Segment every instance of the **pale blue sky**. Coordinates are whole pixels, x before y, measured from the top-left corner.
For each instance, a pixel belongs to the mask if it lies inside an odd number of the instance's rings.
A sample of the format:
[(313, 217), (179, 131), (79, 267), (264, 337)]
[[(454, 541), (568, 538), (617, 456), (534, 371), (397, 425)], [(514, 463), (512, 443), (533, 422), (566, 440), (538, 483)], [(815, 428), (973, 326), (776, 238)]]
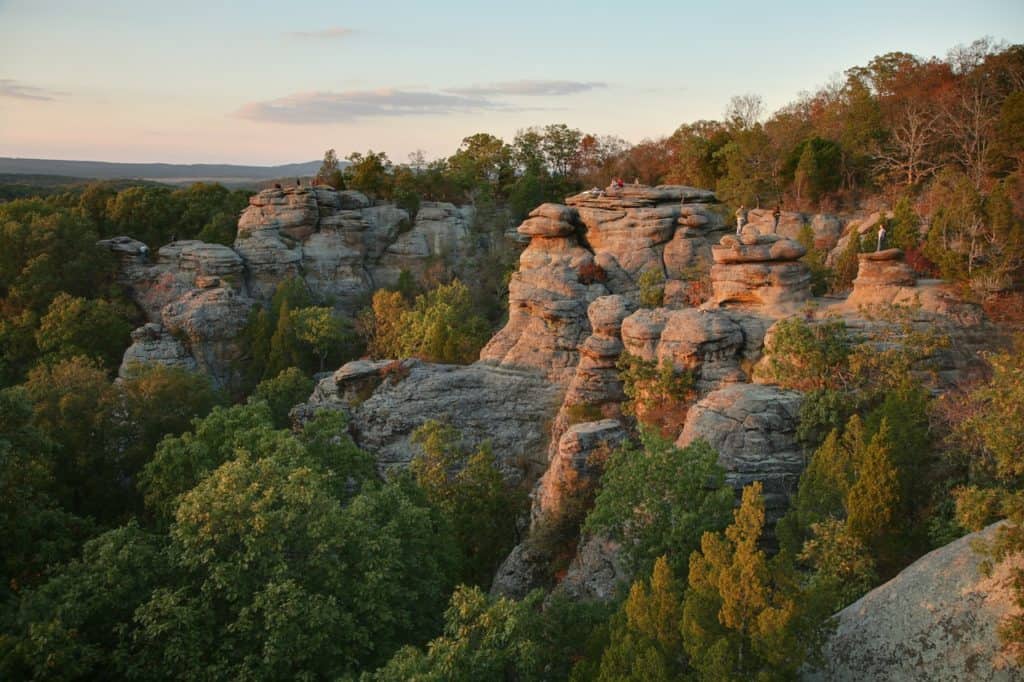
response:
[(829, 3), (795, 2), (517, 2), (512, 3), (293, 1), (264, 2), (0, 0), (0, 155), (128, 161), (279, 163), (317, 158), (330, 146), (341, 154), (373, 148), (404, 162), (409, 152), (422, 148), (430, 157), (452, 153), (463, 137), (483, 130), (511, 140), (518, 128), (560, 121), (597, 134), (616, 134), (632, 142), (671, 133), (681, 122), (720, 117), (731, 95), (756, 92), (772, 111), (876, 55), (898, 49), (929, 57), (986, 35), (1012, 43), (1024, 42), (1024, 0)]

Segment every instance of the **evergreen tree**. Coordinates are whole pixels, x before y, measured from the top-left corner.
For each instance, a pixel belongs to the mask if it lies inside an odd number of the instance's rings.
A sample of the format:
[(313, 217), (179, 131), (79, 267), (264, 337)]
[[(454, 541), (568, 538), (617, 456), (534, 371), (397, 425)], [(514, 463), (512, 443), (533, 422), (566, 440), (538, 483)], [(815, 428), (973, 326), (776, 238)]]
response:
[(741, 506), (734, 512), (734, 523), (722, 533), (705, 533), (701, 541), (701, 549), (690, 557), (689, 586), (685, 596), (682, 624), (683, 645), (692, 666), (705, 680), (757, 679), (764, 680), (793, 678), (820, 639), (822, 619), (820, 602), (798, 587), (794, 570), (783, 553), (770, 562), (757, 544), (764, 527), (765, 517), (761, 482), (756, 482), (744, 488)]
[(861, 455), (857, 470), (857, 480), (849, 490), (846, 501), (847, 523), (850, 532), (873, 550), (883, 568), (894, 571), (898, 566), (894, 565), (898, 548), (897, 542), (903, 522), (898, 516), (900, 501), (900, 489), (899, 474), (891, 459), (890, 452), (891, 447), (888, 437), (888, 423), (884, 418), (881, 426)]
[(682, 588), (677, 582), (665, 556), (657, 558), (649, 582), (640, 578), (633, 583), (628, 598), (612, 620), (610, 640), (602, 655), (597, 680), (608, 682), (615, 680), (631, 680), (641, 682), (679, 679), (684, 669), (680, 628), (683, 613)]
[(289, 303), (285, 301), (278, 314), (276, 327), (270, 342), (266, 372), (272, 377), (276, 376), (288, 368), (296, 367), (305, 370), (307, 366), (294, 324)]

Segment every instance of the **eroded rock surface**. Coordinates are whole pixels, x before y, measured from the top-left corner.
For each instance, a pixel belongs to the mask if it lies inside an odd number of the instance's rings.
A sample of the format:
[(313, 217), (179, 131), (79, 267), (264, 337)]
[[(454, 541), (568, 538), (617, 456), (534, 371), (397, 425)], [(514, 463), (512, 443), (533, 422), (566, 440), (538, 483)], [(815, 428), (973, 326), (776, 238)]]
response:
[(529, 470), (536, 475), (545, 468), (549, 421), (561, 401), (563, 388), (550, 382), (539, 371), (516, 370), (479, 363), (467, 366), (443, 365), (409, 360), (401, 363), (359, 361), (345, 365), (337, 372), (321, 381), (305, 411), (321, 408), (344, 409), (351, 415), (351, 428), (356, 442), (374, 454), (381, 470), (406, 465), (418, 451), (410, 442), (411, 432), (430, 419), (444, 421), (459, 430), (467, 447), (474, 448), (489, 440), (502, 470), (510, 482), (519, 482)]
[(1024, 670), (1000, 644), (997, 627), (1004, 617), (1021, 611), (1014, 603), (1011, 570), (1024, 568), (1024, 556), (1018, 555), (997, 566), (988, 578), (977, 569), (984, 557), (973, 548), (973, 542), (992, 540), (999, 523), (964, 537), (921, 558), (888, 582), (873, 590), (837, 615), (838, 627), (823, 649), (824, 668), (804, 671), (801, 679), (817, 682), (859, 682), (863, 680), (912, 681), (950, 680), (1007, 681), (1024, 679)]
[(690, 409), (685, 424), (676, 444), (683, 447), (698, 439), (706, 440), (718, 454), (720, 463), (726, 470), (726, 480), (739, 492), (752, 481), (763, 481), (767, 521), (772, 524), (782, 516), (805, 465), (804, 455), (795, 435), (803, 394), (771, 386), (752, 384), (732, 384), (707, 395)]
[(738, 236), (727, 235), (712, 248), (713, 266), (710, 271), (713, 294), (712, 302), (719, 306), (738, 306), (792, 309), (810, 298), (810, 273), (806, 265), (798, 260), (807, 250), (798, 242), (774, 235), (758, 235), (750, 228), (745, 228), (745, 234)]

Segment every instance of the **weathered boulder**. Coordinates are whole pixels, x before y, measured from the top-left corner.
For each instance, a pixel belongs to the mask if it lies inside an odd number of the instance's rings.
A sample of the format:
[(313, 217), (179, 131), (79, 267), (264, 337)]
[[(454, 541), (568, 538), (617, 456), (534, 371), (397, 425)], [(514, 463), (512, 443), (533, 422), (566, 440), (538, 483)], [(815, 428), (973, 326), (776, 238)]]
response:
[(604, 536), (593, 536), (585, 540), (580, 546), (557, 590), (576, 600), (587, 601), (608, 601), (615, 597), (621, 586), (630, 584), (632, 576), (626, 566), (620, 544)]
[(240, 295), (230, 288), (217, 287), (190, 291), (164, 307), (161, 314), (167, 331), (184, 340), (199, 369), (207, 373), (218, 387), (231, 387), (238, 384), (243, 367), (245, 349), (239, 338), (247, 323), (250, 310), (258, 303), (254, 300)]
[(927, 554), (889, 581), (838, 613), (838, 627), (823, 647), (823, 668), (804, 670), (800, 678), (809, 682), (859, 682), (863, 680), (910, 681), (950, 680), (1007, 681), (1024, 679), (1024, 668), (1014, 661), (1012, 652), (1003, 648), (996, 629), (1006, 616), (1022, 612), (1015, 602), (1012, 571), (1024, 569), (1024, 556), (1019, 554), (1000, 564), (987, 576), (978, 570), (984, 558), (974, 548), (975, 541), (990, 541), (1001, 524), (995, 524)]
[(576, 229), (577, 214), (575, 210), (563, 205), (551, 203), (545, 203), (530, 212), (528, 217), (517, 229), (519, 234), (528, 237), (540, 236), (545, 237), (559, 237), (571, 235)]
[(785, 310), (810, 298), (810, 273), (806, 265), (797, 260), (806, 253), (804, 247), (795, 241), (774, 235), (758, 235), (751, 230), (738, 237), (726, 234), (719, 245), (712, 246), (712, 256), (715, 262), (711, 269), (712, 304), (719, 306), (755, 306)]
[(549, 557), (530, 544), (525, 542), (515, 546), (497, 570), (493, 579), (490, 591), (491, 595), (500, 596), (516, 599), (521, 599), (538, 586), (545, 584), (549, 577), (548, 573)]
[(753, 481), (763, 481), (766, 513), (770, 524), (774, 524), (783, 514), (805, 466), (804, 454), (795, 436), (803, 397), (799, 392), (786, 390), (773, 386), (737, 383), (729, 385), (707, 395), (691, 408), (676, 444), (683, 447), (698, 439), (705, 439), (718, 453), (719, 462), (726, 470), (726, 481), (738, 491)]
[(848, 299), (849, 303), (855, 305), (888, 304), (914, 296), (912, 292), (902, 290), (915, 287), (917, 282), (914, 270), (903, 260), (903, 251), (894, 248), (876, 252), (858, 254), (858, 274), (853, 283), (853, 290)]
[(500, 467), (510, 483), (518, 482), (531, 470), (535, 476), (545, 467), (548, 435), (544, 427), (561, 402), (561, 388), (547, 381), (542, 373), (535, 370), (516, 370), (479, 363), (467, 366), (443, 365), (409, 360), (393, 364), (392, 371), (385, 371), (392, 363), (351, 363), (321, 382), (314, 394), (319, 400), (307, 404), (307, 410), (325, 406), (335, 409), (346, 407), (351, 415), (351, 429), (357, 443), (374, 454), (382, 471), (407, 465), (417, 451), (409, 440), (412, 432), (426, 421), (433, 419), (447, 422), (461, 433), (465, 445), (474, 448), (485, 441), (491, 442)]
[(604, 468), (607, 457), (625, 441), (628, 434), (620, 421), (613, 419), (605, 419), (597, 421), (580, 423), (569, 427), (561, 437), (555, 454), (549, 463), (547, 470), (541, 478), (534, 493), (533, 516), (535, 520), (549, 514), (557, 515), (563, 513), (567, 498), (573, 497), (580, 499), (587, 497), (587, 491), (595, 488)]
[(509, 318), (506, 326), (491, 339), (481, 352), (480, 358), (511, 367), (526, 367), (544, 370), (554, 381), (568, 382), (579, 359), (579, 346), (592, 332), (586, 314), (590, 302), (609, 291), (601, 282), (582, 283), (579, 269), (594, 263), (593, 254), (577, 243), (574, 237), (534, 237), (530, 245), (521, 255), (519, 268), (511, 277), (509, 288)]
[(118, 373), (119, 378), (123, 379), (127, 377), (134, 366), (156, 364), (193, 371), (198, 370), (196, 361), (182, 343), (160, 325), (155, 323), (148, 323), (131, 332), (132, 344), (125, 352)]

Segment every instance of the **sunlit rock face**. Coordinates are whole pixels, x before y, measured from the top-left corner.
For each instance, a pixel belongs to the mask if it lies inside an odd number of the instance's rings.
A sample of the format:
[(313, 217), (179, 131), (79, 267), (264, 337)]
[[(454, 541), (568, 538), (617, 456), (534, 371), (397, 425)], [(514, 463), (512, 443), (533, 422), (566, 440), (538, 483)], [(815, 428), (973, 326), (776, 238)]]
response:
[(858, 682), (868, 680), (914, 681), (919, 680), (967, 680), (1008, 681), (1024, 679), (1024, 669), (1014, 659), (1014, 650), (1002, 646), (997, 629), (1007, 616), (1021, 613), (1013, 587), (1013, 571), (1024, 569), (1024, 555), (1015, 555), (998, 565), (988, 576), (979, 569), (986, 556), (978, 552), (976, 543), (992, 540), (1001, 524), (996, 524), (925, 555), (887, 582), (836, 614), (837, 627), (823, 648), (822, 667), (805, 669), (800, 678), (809, 682)]

